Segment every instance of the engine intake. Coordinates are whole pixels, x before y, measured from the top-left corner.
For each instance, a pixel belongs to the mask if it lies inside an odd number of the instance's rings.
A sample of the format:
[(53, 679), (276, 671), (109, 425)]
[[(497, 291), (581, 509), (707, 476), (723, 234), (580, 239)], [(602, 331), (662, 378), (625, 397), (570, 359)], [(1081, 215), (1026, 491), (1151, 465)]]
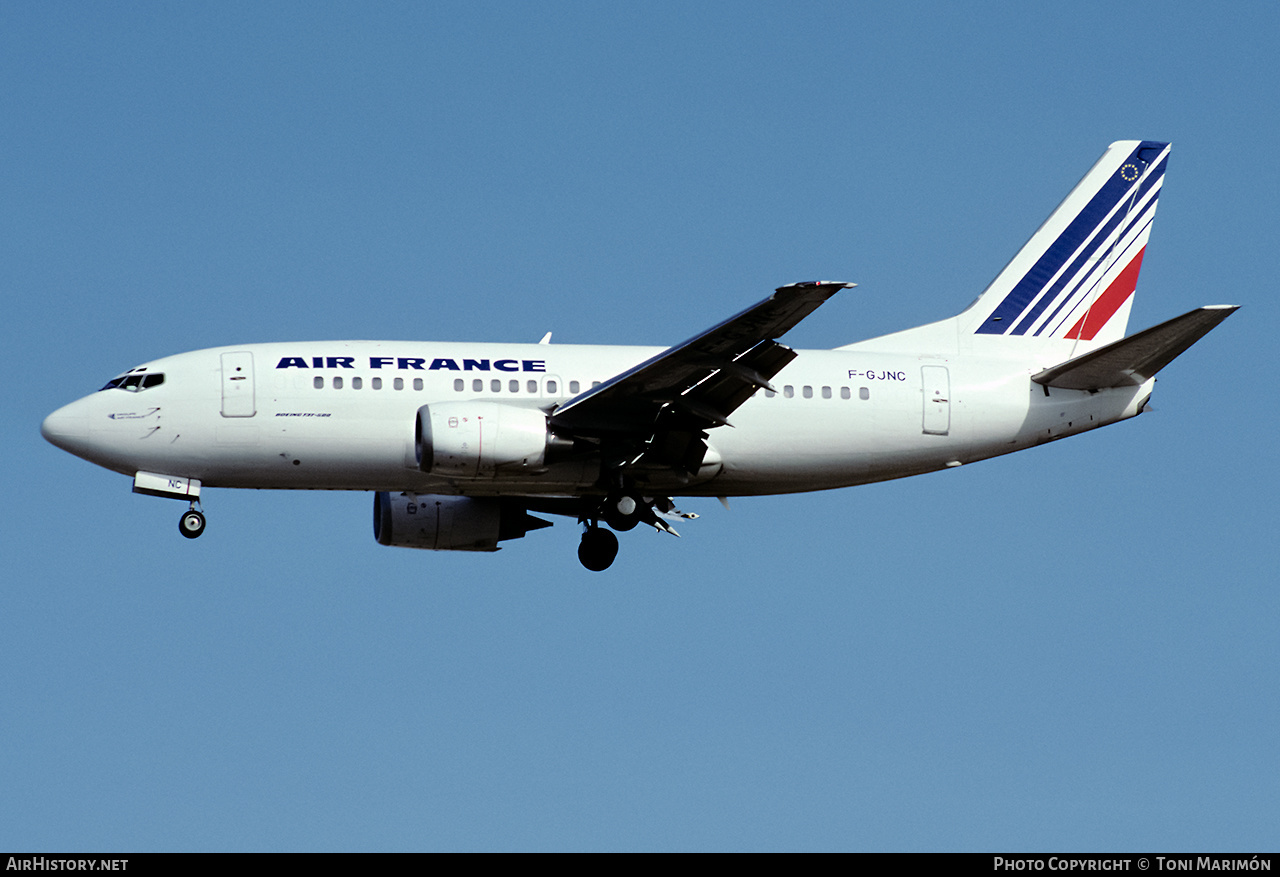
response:
[(529, 531), (551, 526), (549, 522), (528, 514), (525, 508), (508, 500), (436, 495), (414, 496), (402, 493), (376, 492), (374, 506), (374, 533), (376, 541), (383, 545), (435, 550), (496, 551), (498, 542), (523, 537)]
[(515, 471), (541, 468), (545, 462), (549, 440), (546, 415), (540, 410), (493, 402), (470, 401), (426, 404), (418, 410), (415, 431), (415, 449), (418, 466), (424, 473), (471, 478), (493, 477), (501, 471)]

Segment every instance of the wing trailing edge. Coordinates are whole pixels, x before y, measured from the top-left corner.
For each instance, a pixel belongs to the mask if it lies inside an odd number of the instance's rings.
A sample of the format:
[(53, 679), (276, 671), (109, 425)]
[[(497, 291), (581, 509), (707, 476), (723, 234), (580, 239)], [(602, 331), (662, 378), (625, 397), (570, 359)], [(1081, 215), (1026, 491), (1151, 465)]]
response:
[(1048, 387), (1079, 390), (1097, 390), (1116, 387), (1141, 385), (1239, 308), (1231, 304), (1202, 307), (1040, 372), (1032, 376), (1032, 380)]

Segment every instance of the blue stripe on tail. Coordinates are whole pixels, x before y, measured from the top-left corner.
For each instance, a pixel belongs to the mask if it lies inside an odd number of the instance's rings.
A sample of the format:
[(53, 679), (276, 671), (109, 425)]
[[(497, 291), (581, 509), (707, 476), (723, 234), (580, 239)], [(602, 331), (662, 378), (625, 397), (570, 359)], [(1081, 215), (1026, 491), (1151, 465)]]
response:
[[(1134, 197), (1135, 203), (1163, 176), (1165, 161), (1143, 179), (1142, 171), (1168, 144), (1144, 140), (1136, 148), (999, 304), (976, 330), (977, 334), (1024, 334), (1039, 316), (1075, 277), (1090, 255), (1108, 239), (1109, 233), (1124, 217), (1126, 211), (1117, 211), (1100, 234), (1099, 228), (1116, 207), (1135, 190), (1135, 183), (1141, 179)], [(1070, 270), (1062, 273), (1052, 287), (1024, 317), (1030, 305), (1087, 240), (1091, 244), (1073, 263)]]

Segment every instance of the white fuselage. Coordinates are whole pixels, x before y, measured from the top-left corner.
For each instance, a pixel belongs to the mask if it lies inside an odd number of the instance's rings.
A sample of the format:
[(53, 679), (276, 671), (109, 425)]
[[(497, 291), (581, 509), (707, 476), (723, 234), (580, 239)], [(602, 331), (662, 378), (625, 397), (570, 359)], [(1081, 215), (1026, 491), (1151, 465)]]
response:
[[(341, 341), (241, 345), (179, 354), (145, 364), (146, 374), (163, 373), (163, 383), (144, 389), (106, 388), (50, 414), (43, 428), (52, 443), (121, 474), (151, 472), (196, 479), (209, 487), (374, 490), (479, 496), (584, 494), (597, 490), (601, 463), (587, 454), (523, 471), (508, 469), (472, 479), (423, 473), (415, 456), (415, 421), (421, 405), (479, 400), (547, 410), (660, 352), (661, 348), (563, 345)], [(754, 495), (827, 489), (902, 477), (1000, 455), (1135, 416), (1149, 397), (1152, 384), (1091, 392), (1053, 389), (1034, 383), (1025, 358), (879, 352), (854, 348), (804, 351), (772, 380), (776, 393), (760, 390), (729, 417), (730, 425), (709, 430), (710, 452), (696, 476), (652, 476), (650, 488), (680, 495)]]
[(675, 508), (671, 497), (759, 495), (829, 489), (910, 476), (1001, 455), (1133, 417), (1145, 409), (1157, 372), (1234, 311), (1233, 305), (1200, 308), (1126, 337), (1127, 323), (1169, 154), (1167, 142), (1114, 142), (972, 305), (953, 317), (831, 350), (793, 350), (779, 340), (849, 283), (819, 280), (786, 284), (758, 303), (670, 348), (569, 345), (346, 341), (257, 344), (189, 352), (141, 365), (46, 418), (41, 431), (56, 446), (134, 478), (133, 491), (191, 502), (178, 524), (183, 537), (197, 538), (206, 526), (199, 499), (201, 487), (374, 490), (374, 536), (380, 544), (426, 549), (487, 551), (548, 524), (531, 512), (572, 516), (585, 526), (577, 556), (590, 571), (606, 570), (618, 552), (616, 536), (643, 523), (673, 533), (667, 520), (689, 517)]

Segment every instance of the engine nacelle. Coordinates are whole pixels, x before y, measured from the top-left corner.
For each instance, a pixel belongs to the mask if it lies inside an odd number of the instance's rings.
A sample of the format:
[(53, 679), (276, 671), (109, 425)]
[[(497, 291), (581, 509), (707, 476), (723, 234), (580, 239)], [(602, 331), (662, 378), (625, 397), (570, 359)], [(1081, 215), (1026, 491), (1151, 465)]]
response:
[(377, 492), (374, 504), (374, 536), (383, 545), (435, 550), (499, 551), (498, 542), (523, 537), (528, 531), (550, 526), (550, 522), (529, 515), (523, 507), (501, 499), (432, 495), (413, 496), (402, 493)]
[(542, 467), (545, 461), (549, 436), (545, 415), (541, 410), (493, 402), (470, 401), (426, 404), (418, 410), (415, 432), (415, 449), (419, 467), (424, 473), (471, 478), (492, 477), (500, 471), (516, 472)]

